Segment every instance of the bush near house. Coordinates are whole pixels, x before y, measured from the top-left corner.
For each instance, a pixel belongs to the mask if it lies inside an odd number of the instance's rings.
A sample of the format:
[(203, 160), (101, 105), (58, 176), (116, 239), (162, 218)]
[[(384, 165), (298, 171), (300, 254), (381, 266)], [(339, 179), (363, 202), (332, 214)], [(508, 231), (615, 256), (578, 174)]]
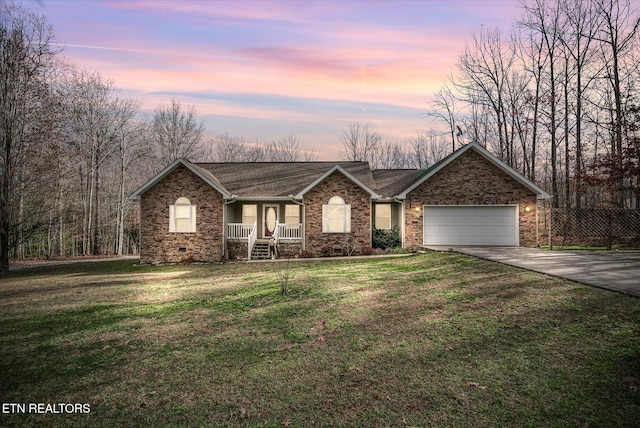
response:
[(395, 226), (391, 229), (378, 229), (374, 227), (372, 239), (373, 248), (383, 249), (401, 247), (401, 240), (399, 230), (397, 226)]

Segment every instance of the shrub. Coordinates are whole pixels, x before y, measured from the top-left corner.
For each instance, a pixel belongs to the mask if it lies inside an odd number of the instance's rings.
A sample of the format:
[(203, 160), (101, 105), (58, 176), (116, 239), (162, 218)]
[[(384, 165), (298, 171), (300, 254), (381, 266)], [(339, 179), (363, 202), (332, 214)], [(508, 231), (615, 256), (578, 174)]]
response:
[(383, 249), (391, 248), (400, 247), (401, 243), (400, 233), (398, 228), (399, 227), (395, 226), (391, 229), (378, 229), (374, 227), (373, 234), (372, 238), (373, 248), (378, 248)]
[(274, 269), (276, 276), (278, 282), (280, 286), (280, 292), (283, 296), (289, 294), (290, 289), (290, 285), (295, 275), (294, 269), (289, 257), (284, 261), (280, 261), (274, 264)]
[[(231, 240), (227, 242), (226, 251), (226, 259), (229, 261), (235, 261), (241, 259), (241, 254), (243, 247), (242, 243), (239, 241)], [(246, 246), (244, 249), (246, 250)]]
[(329, 245), (326, 245), (321, 248), (321, 255), (324, 257), (329, 257), (334, 255), (334, 249), (333, 247)]

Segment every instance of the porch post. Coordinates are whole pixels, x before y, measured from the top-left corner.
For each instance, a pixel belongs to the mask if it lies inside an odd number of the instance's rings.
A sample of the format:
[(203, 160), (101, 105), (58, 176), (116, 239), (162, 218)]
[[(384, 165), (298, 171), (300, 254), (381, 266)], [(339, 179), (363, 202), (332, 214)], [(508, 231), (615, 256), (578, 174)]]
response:
[(226, 250), (227, 220), (227, 206), (226, 201), (223, 200), (222, 219), (222, 260), (226, 259)]
[(301, 205), (302, 209), (302, 229), (301, 234), (302, 242), (302, 246), (301, 246), (303, 251), (306, 251), (306, 206), (303, 204)]

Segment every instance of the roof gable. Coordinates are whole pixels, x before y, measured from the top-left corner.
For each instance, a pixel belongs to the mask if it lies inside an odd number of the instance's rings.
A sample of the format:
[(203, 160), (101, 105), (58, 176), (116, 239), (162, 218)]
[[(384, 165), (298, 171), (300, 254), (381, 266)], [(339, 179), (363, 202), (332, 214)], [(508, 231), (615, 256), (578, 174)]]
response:
[(493, 155), (477, 143), (473, 142), (464, 146), (434, 165), (426, 171), (426, 174), (409, 186), (397, 196), (401, 199), (406, 198), (407, 194), (435, 175), (441, 170), (451, 163), (456, 159), (469, 150), (473, 150), (479, 154), (485, 159), (522, 185), (535, 193), (538, 199), (549, 199), (551, 196), (537, 185), (523, 176)]
[(147, 191), (181, 165), (185, 167), (223, 195), (224, 198), (230, 198), (231, 195), (214, 175), (210, 172), (195, 165), (184, 159), (181, 158), (176, 160), (169, 165), (153, 177), (131, 195), (130, 194), (130, 199), (139, 199)]
[(302, 199), (305, 193), (312, 189), (336, 171), (341, 173), (361, 188), (371, 195), (372, 198), (376, 199), (381, 197), (377, 193), (363, 183), (359, 179), (355, 177), (346, 170), (339, 165), (335, 165), (304, 188), (297, 194), (295, 196), (296, 199)]

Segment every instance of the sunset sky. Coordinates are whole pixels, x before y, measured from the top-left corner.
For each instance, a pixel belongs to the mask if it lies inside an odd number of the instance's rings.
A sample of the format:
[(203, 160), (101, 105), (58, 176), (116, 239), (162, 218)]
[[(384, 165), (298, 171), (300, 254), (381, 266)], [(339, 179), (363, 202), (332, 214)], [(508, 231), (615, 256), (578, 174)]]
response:
[(210, 136), (226, 133), (248, 139), (276, 139), (294, 134), (308, 147), (314, 148), (319, 160), (340, 159), (340, 135), (350, 121), (369, 123), (371, 128), (392, 141), (412, 138), (419, 131), (436, 126), (425, 117), (431, 97), (455, 70), (455, 63), (464, 46), (481, 27), (500, 27), (507, 31), (519, 13), (519, 2), (515, 0), (489, 1), (472, 0), (460, 1), (217, 1), (211, 0), (189, 1), (128, 0), (122, 1), (65, 0), (22, 0), (22, 4), (48, 19), (69, 63), (95, 71), (112, 80), (123, 96), (137, 98), (144, 112), (151, 113), (155, 106), (168, 103), (174, 97), (183, 104), (194, 105)]

